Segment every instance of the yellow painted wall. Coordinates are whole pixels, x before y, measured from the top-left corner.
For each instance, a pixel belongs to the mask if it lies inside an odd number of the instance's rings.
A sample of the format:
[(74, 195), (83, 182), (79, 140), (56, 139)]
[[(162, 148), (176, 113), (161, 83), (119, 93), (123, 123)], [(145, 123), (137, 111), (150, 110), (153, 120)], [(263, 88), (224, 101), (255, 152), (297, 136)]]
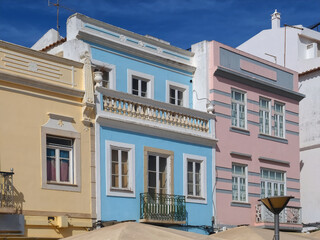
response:
[[(22, 203), (22, 209), (26, 219), (26, 237), (64, 237), (69, 236), (74, 232), (84, 231), (91, 226), (91, 174), (90, 170), (92, 157), (91, 152), (92, 148), (91, 135), (94, 129), (86, 126), (81, 122), (83, 118), (82, 109), (82, 98), (59, 92), (53, 92), (52, 87), (47, 90), (22, 84), (16, 81), (12, 83), (3, 73), (43, 82), (51, 82), (47, 79), (37, 77), (0, 68), (0, 171), (9, 171), (14, 168), (14, 186)], [(48, 113), (72, 117), (75, 121), (72, 126), (81, 134), (81, 187), (80, 192), (75, 192), (56, 190), (42, 189), (41, 176), (42, 157), (41, 152), (41, 126), (47, 123), (49, 119)], [(48, 216), (69, 215), (68, 220), (71, 228), (58, 230), (46, 223)], [(74, 67), (75, 87), (79, 92), (84, 91), (83, 76), (82, 68), (78, 65)], [(17, 51), (20, 55), (23, 50), (27, 60), (31, 58), (37, 58), (35, 51), (30, 50), (30, 54), (24, 48), (14, 47), (22, 51)], [(60, 62), (58, 58), (54, 58), (54, 66), (61, 66), (62, 72), (71, 66)], [(43, 56), (39, 54), (38, 59), (31, 59), (35, 62), (44, 62)], [(62, 82), (52, 83), (67, 88), (71, 86)], [(8, 68), (7, 63), (0, 58), (0, 66)], [(65, 74), (61, 81), (69, 81), (70, 74)], [(3, 41), (0, 45), (0, 55), (4, 53)], [(78, 229), (71, 225), (78, 225)], [(9, 50), (14, 52), (14, 48)]]

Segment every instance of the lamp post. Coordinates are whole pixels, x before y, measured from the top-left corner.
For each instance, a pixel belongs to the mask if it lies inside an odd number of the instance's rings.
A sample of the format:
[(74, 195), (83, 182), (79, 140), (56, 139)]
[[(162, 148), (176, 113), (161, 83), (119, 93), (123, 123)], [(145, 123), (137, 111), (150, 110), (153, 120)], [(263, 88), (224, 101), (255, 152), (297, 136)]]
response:
[(266, 208), (274, 214), (274, 238), (275, 240), (279, 240), (280, 239), (279, 234), (279, 213), (285, 208), (288, 203), (290, 199), (295, 198), (291, 196), (279, 196), (277, 197), (269, 197), (257, 200), (262, 202)]

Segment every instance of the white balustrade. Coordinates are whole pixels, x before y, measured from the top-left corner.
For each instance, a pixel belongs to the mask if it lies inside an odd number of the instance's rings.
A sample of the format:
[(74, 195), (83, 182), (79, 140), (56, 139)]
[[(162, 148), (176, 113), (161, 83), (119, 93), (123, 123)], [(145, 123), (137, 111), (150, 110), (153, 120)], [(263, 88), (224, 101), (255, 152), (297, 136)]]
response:
[[(103, 95), (103, 110), (109, 112), (130, 117), (156, 122), (162, 124), (184, 128), (193, 130), (195, 131), (209, 133), (209, 117), (207, 119), (190, 115), (176, 111), (143, 103), (136, 102), (132, 100), (128, 100), (113, 96)], [(137, 96), (132, 96), (131, 99)]]

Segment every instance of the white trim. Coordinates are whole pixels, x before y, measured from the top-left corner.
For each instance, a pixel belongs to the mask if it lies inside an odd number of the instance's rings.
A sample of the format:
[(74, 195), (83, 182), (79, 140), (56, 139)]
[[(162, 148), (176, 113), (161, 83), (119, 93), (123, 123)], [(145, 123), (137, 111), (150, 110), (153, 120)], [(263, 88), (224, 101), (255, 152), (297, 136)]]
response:
[[(231, 88), (231, 107), (230, 105), (231, 111), (231, 126), (236, 127), (247, 130), (248, 129), (247, 122), (248, 117), (247, 114), (247, 92), (233, 88)], [(244, 128), (242, 127), (240, 127), (240, 118), (239, 113), (240, 115), (239, 105), (241, 105), (244, 104), (245, 111), (245, 124)], [(238, 122), (237, 126), (232, 125), (232, 103), (238, 104), (237, 105), (237, 114), (238, 112), (237, 118), (237, 122)], [(244, 95), (244, 102), (236, 101), (238, 100), (233, 100), (232, 96), (232, 92), (237, 92)]]
[[(272, 121), (273, 123), (272, 115), (271, 100), (267, 98), (259, 96), (259, 133), (265, 134), (268, 135), (272, 135)], [(266, 113), (268, 113), (269, 117), (269, 133), (266, 133), (266, 125), (265, 127), (266, 119)], [(263, 126), (263, 130), (264, 131), (260, 132), (260, 111), (264, 112), (263, 113), (263, 123), (262, 121)], [(268, 102), (268, 109), (262, 108), (260, 105), (260, 101), (262, 100)]]
[(154, 98), (154, 77), (155, 76), (129, 69), (127, 71), (127, 92), (130, 94), (132, 94), (132, 77), (134, 76), (143, 80), (147, 81), (147, 98), (155, 99)]
[[(285, 103), (280, 102), (276, 101), (274, 101), (273, 110), (273, 121), (274, 125), (273, 123), (274, 129), (275, 127), (275, 123), (276, 119), (275, 115), (282, 116), (283, 116), (283, 128), (282, 132), (283, 136), (281, 137), (282, 136), (278, 136), (275, 134), (275, 128), (274, 130), (274, 135), (275, 137), (284, 138), (285, 140), (286, 136), (286, 123), (285, 125), (286, 120), (286, 116), (285, 114), (286, 110), (285, 105), (286, 107)], [(283, 108), (283, 109), (282, 113), (278, 114), (280, 113), (276, 112), (275, 107), (276, 103), (277, 105), (281, 105)], [(279, 133), (281, 131), (278, 129)], [(277, 127), (279, 128), (279, 126)]]
[[(95, 167), (96, 175), (96, 209), (97, 221), (101, 220), (101, 182), (100, 163), (100, 150), (101, 152), (100, 143), (100, 126), (99, 122), (95, 121), (95, 163), (96, 169)], [(97, 107), (97, 108), (100, 107), (100, 101), (96, 101)]]
[[(249, 203), (248, 196), (249, 198), (248, 189), (248, 165), (243, 164), (235, 162), (232, 162), (232, 170), (233, 172), (233, 165), (243, 167), (245, 168), (245, 174), (244, 178), (245, 176), (246, 192), (246, 200), (244, 201), (239, 200), (240, 196), (240, 183), (238, 180), (238, 199), (236, 200), (232, 200), (232, 202), (245, 203)], [(231, 177), (237, 177), (239, 181), (239, 178), (243, 177), (243, 176), (235, 174), (232, 172)]]
[(179, 83), (177, 83), (172, 81), (166, 80), (166, 102), (169, 103), (170, 103), (170, 87), (172, 86), (174, 88), (179, 90), (183, 92), (183, 107), (189, 108), (189, 87), (190, 86)]
[[(130, 197), (135, 197), (135, 145), (125, 143), (106, 140), (105, 142), (106, 150), (105, 162), (106, 168), (106, 195), (109, 196)], [(128, 153), (128, 168), (129, 174), (128, 185), (128, 189), (111, 189), (111, 160), (111, 150), (114, 148), (122, 150), (126, 150)]]
[[(183, 156), (183, 193), (186, 199), (186, 202), (194, 203), (207, 204), (207, 168), (206, 157), (204, 156), (195, 155), (187, 154), (184, 153)], [(187, 166), (188, 160), (201, 163), (201, 169), (200, 167), (201, 175), (201, 196), (200, 198), (192, 197), (188, 196), (188, 191), (187, 172)]]
[(92, 61), (91, 61), (94, 66), (98, 68), (104, 68), (108, 70), (109, 72), (109, 89), (117, 90), (116, 89), (116, 67), (115, 65), (104, 62), (98, 60), (92, 59)]

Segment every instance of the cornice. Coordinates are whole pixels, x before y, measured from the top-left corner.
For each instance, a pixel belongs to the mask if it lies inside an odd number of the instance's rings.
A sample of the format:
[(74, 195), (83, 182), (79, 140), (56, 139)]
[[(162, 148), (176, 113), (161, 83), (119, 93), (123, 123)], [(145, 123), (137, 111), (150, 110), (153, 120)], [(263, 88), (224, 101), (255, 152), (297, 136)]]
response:
[(286, 97), (297, 101), (301, 101), (305, 96), (306, 95), (281, 87), (277, 86), (250, 76), (234, 71), (230, 69), (219, 66), (215, 71), (214, 74), (216, 76), (220, 76), (240, 83), (253, 87), (266, 91), (267, 91)]
[(39, 89), (41, 90), (48, 91), (61, 94), (68, 96), (80, 98), (83, 98), (85, 92), (84, 91), (71, 88), (67, 87), (63, 87), (55, 84), (44, 82), (38, 80), (30, 79), (32, 78), (27, 78), (20, 76), (9, 74), (5, 74), (7, 73), (0, 72), (0, 80), (8, 82), (26, 86)]
[(92, 31), (84, 30), (80, 30), (78, 33), (77, 38), (78, 38), (85, 41), (114, 49), (121, 52), (124, 52), (131, 55), (139, 57), (168, 66), (185, 71), (192, 73), (194, 73), (196, 69), (195, 67), (178, 61), (173, 60), (168, 57), (168, 58), (162, 57), (164, 56), (155, 55), (155, 53), (148, 52), (138, 47), (128, 46), (123, 44), (120, 40), (118, 41), (107, 39), (98, 35)]
[(0, 40), (0, 48), (2, 48), (21, 53), (34, 57), (44, 59), (50, 61), (56, 62), (57, 63), (64, 64), (69, 66), (73, 66), (78, 68), (82, 68), (83, 67), (83, 63), (82, 63), (64, 58), (60, 57), (50, 54), (38, 51), (28, 48), (18, 45), (10, 43), (3, 41)]
[(180, 54), (185, 55), (189, 57), (193, 57), (195, 53), (176, 47), (169, 44), (163, 43), (160, 41), (154, 40), (145, 36), (126, 30), (112, 25), (95, 19), (89, 17), (79, 13), (76, 13), (72, 15), (67, 19), (71, 19), (72, 17), (76, 17), (86, 23), (87, 23), (106, 29), (119, 34), (121, 35), (125, 35), (132, 38), (145, 42), (150, 44), (155, 45), (168, 50), (173, 51)]

